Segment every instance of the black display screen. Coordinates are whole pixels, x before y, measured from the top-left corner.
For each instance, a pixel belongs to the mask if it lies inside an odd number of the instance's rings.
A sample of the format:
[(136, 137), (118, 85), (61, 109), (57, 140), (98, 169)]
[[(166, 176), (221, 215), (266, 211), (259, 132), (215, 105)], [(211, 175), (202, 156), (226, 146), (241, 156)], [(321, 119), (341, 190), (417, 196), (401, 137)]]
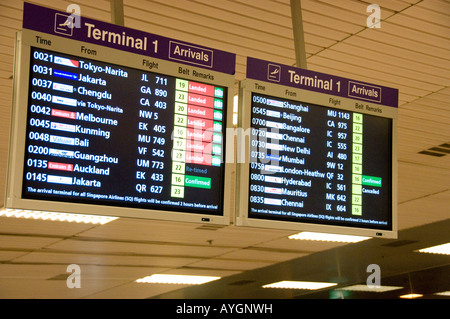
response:
[(31, 55), (25, 159), (22, 198), (128, 207), (218, 215), (223, 215), (224, 164), (224, 145), (226, 122), (227, 88), (145, 71), (41, 49), (31, 48)]
[(392, 119), (332, 108), (275, 97), (252, 93), (251, 114), (251, 140), (249, 186), (249, 218), (264, 219), (388, 230), (392, 230)]

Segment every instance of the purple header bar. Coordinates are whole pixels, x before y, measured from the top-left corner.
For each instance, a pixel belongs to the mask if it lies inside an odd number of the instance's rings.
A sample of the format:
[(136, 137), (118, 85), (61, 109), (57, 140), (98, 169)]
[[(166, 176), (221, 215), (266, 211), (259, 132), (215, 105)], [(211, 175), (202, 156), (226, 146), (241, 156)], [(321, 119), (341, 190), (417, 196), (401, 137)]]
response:
[[(133, 29), (79, 16), (72, 17), (70, 13), (60, 11), (24, 2), (23, 24), (23, 28), (66, 38), (108, 47), (160, 59), (204, 68), (223, 73), (235, 75), (235, 63), (236, 55), (232, 53), (205, 47), (156, 35)], [(80, 19), (79, 28), (76, 27), (77, 23), (76, 19)], [(71, 22), (75, 22), (75, 27), (70, 27)]]
[(398, 90), (393, 88), (386, 87), (348, 79), (323, 73), (311, 71), (290, 66), (247, 57), (247, 78), (262, 81), (328, 94), (370, 102), (397, 108), (398, 106)]

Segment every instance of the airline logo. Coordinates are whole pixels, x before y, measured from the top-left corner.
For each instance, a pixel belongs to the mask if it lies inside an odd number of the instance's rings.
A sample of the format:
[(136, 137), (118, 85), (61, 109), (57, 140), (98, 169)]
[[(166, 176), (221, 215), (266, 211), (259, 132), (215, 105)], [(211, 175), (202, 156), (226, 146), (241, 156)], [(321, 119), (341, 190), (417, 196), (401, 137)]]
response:
[(268, 182), (282, 184), (283, 182), (283, 181), (282, 177), (266, 176), (265, 177), (265, 182)]
[(281, 199), (265, 198), (264, 199), (264, 204), (272, 205), (281, 206)]
[(264, 169), (267, 171), (272, 172), (283, 172), (284, 168), (282, 166), (272, 165), (265, 165)]
[(266, 137), (272, 139), (276, 139), (281, 140), (282, 138), (282, 134), (278, 133), (268, 132), (266, 133)]
[(265, 192), (265, 193), (276, 194), (277, 194), (281, 195), (282, 189), (280, 188), (266, 187), (264, 188)]
[(47, 177), (47, 181), (48, 183), (52, 183), (63, 184), (72, 185), (72, 177), (59, 176), (55, 175), (48, 175)]
[(265, 158), (270, 160), (281, 161), (281, 156), (278, 156), (270, 154), (266, 154)]
[(281, 101), (271, 99), (267, 99), (267, 105), (272, 106), (280, 107), (283, 108), (283, 102)]
[(76, 99), (61, 97), (62, 96), (57, 96), (53, 95), (52, 98), (52, 103), (60, 104), (69, 106), (73, 106), (76, 107), (77, 105), (77, 101)]
[(54, 63), (57, 64), (72, 67), (78, 68), (79, 66), (79, 61), (66, 58), (57, 56), (55, 56), (54, 59)]
[(281, 117), (281, 113), (277, 111), (267, 110), (267, 116), (279, 118)]
[(74, 151), (64, 150), (50, 148), (49, 151), (49, 155), (57, 157), (69, 158), (73, 158), (74, 156)]
[(68, 132), (75, 132), (76, 130), (76, 126), (74, 125), (67, 124), (63, 123), (51, 122), (51, 129), (56, 130)]
[(68, 85), (60, 83), (54, 82), (53, 85), (53, 90), (61, 91), (64, 92), (73, 93), (73, 87), (72, 85)]
[(268, 121), (266, 121), (266, 126), (269, 127), (274, 128), (281, 129), (283, 128), (283, 124), (278, 122)]
[(73, 164), (60, 163), (54, 162), (48, 162), (48, 169), (59, 170), (64, 171), (68, 171), (72, 172), (73, 170)]
[(63, 78), (65, 79), (78, 80), (78, 76), (77, 74), (65, 71), (58, 70), (54, 70), (53, 73), (54, 76)]
[(70, 119), (76, 119), (76, 114), (75, 112), (63, 111), (65, 110), (52, 109), (51, 111), (51, 115), (57, 117), (65, 118)]
[(62, 136), (50, 135), (50, 142), (53, 143), (69, 145), (75, 145), (75, 139), (73, 138), (64, 137)]
[(267, 149), (278, 150), (283, 150), (283, 145), (272, 143), (266, 143), (266, 147)]

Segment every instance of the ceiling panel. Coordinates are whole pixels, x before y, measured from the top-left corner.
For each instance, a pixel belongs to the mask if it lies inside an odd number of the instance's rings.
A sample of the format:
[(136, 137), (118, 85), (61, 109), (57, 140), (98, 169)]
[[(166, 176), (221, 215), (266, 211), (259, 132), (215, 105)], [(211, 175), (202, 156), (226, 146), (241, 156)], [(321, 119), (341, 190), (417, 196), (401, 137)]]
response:
[(237, 250), (233, 251), (233, 252), (222, 255), (221, 258), (242, 260), (242, 259), (258, 261), (267, 261), (271, 264), (276, 262), (280, 262), (292, 259), (297, 258), (304, 254), (297, 254), (299, 253), (280, 251), (272, 250), (256, 249), (255, 247), (249, 248)]
[(163, 256), (185, 256), (207, 258), (227, 253), (236, 249), (235, 248), (229, 247), (218, 247), (207, 244), (200, 246), (181, 244), (171, 244), (167, 242), (142, 243), (119, 241), (98, 240), (94, 238), (76, 237), (75, 238), (57, 242), (54, 244), (48, 246), (49, 249), (64, 251), (95, 253), (99, 253), (103, 252), (107, 253), (144, 255), (145, 254)]
[(274, 263), (273, 261), (263, 260), (236, 259), (216, 258), (212, 258), (210, 259), (206, 259), (190, 264), (190, 267), (202, 268), (215, 269), (233, 270), (240, 271), (246, 271), (263, 267), (268, 266)]
[[(6, 250), (0, 250), (0, 262), (7, 262), (24, 254), (22, 251)], [(16, 273), (16, 277), (20, 275)]]
[[(434, 167), (420, 163), (416, 163), (401, 161), (399, 164), (398, 172), (399, 186), (398, 195), (399, 193), (398, 203), (402, 204), (412, 200), (422, 198), (445, 191), (450, 189), (450, 170), (448, 169), (448, 165), (444, 168), (440, 168)], [(442, 206), (439, 211), (447, 214), (447, 218), (450, 218), (450, 213), (448, 210), (448, 206)], [(426, 213), (423, 217), (423, 222), (426, 223), (427, 219)]]
[(0, 285), (2, 288), (0, 291), (0, 298), (17, 299), (58, 299), (67, 298), (71, 299), (82, 298), (90, 295), (96, 292), (106, 290), (112, 287), (121, 285), (125, 283), (123, 280), (105, 279), (94, 279), (83, 281), (81, 284), (81, 289), (68, 289), (65, 280), (49, 280), (14, 278), (0, 278)]
[(449, 39), (448, 28), (442, 25), (436, 24), (430, 20), (424, 20), (421, 15), (416, 12), (418, 11), (411, 11), (414, 9), (405, 10), (404, 14), (398, 15), (393, 16), (389, 21), (415, 30), (426, 30), (426, 32), (432, 35), (438, 36)]
[(187, 287), (187, 285), (169, 284), (146, 284), (131, 282), (107, 289), (97, 291), (85, 297), (91, 299), (117, 299), (117, 296), (121, 296), (121, 299), (144, 299), (163, 294), (172, 291), (180, 289)]
[(97, 226), (90, 224), (83, 224), (60, 222), (14, 218), (0, 217), (0, 234), (13, 235), (11, 234), (32, 235), (40, 235), (65, 237), (70, 236), (89, 229), (97, 227)]
[[(442, 220), (448, 219), (450, 215), (450, 208), (447, 203), (450, 203), (450, 184), (448, 184), (446, 189), (431, 195), (401, 203), (399, 206), (399, 214), (398, 218), (399, 222), (399, 229), (405, 229), (415, 227), (429, 223), (431, 223)], [(447, 206), (446, 210), (441, 208)]]
[(287, 231), (250, 229), (237, 228), (232, 226), (212, 230), (199, 224), (144, 220), (124, 219), (120, 219), (105, 225), (100, 228), (94, 228), (83, 233), (83, 236), (98, 238), (112, 238), (122, 240), (130, 240), (152, 242), (183, 243), (191, 245), (208, 245), (217, 246), (225, 248), (236, 247), (243, 247), (285, 236), (291, 233)]
[(3, 249), (26, 249), (31, 250), (38, 249), (60, 240), (59, 238), (49, 237), (30, 236), (12, 235), (0, 235), (0, 247)]
[(291, 253), (302, 255), (307, 255), (323, 250), (331, 249), (345, 245), (346, 244), (334, 242), (311, 241), (307, 241), (288, 239), (286, 235), (286, 237), (275, 240), (268, 242), (255, 245), (256, 248), (261, 248), (270, 249)]
[(421, 31), (415, 30), (386, 21), (387, 22), (383, 22), (383, 34), (387, 33), (391, 35), (410, 40), (429, 45), (429, 48), (436, 47), (446, 50), (450, 49), (450, 42), (448, 38), (441, 37)]
[(200, 258), (189, 257), (163, 256), (139, 255), (113, 254), (108, 254), (104, 253), (100, 254), (84, 253), (83, 252), (75, 253), (60, 251), (51, 252), (51, 249), (50, 252), (41, 251), (29, 253), (14, 259), (14, 263), (33, 263), (42, 264), (42, 263), (67, 265), (71, 264), (88, 265), (119, 266), (131, 265), (132, 266), (158, 267), (169, 268), (176, 268), (197, 262)]
[[(450, 85), (450, 72), (446, 74), (442, 72), (430, 74), (425, 73), (413, 68), (407, 68), (402, 64), (387, 64), (383, 61), (378, 60), (372, 57), (371, 51), (369, 50), (363, 55), (356, 55), (355, 52), (349, 53), (342, 53), (332, 49), (320, 54), (321, 57), (327, 58), (333, 60), (340, 61), (349, 65), (366, 65), (365, 70), (377, 70), (384, 73), (394, 75), (400, 74), (407, 79), (411, 79), (416, 81), (420, 78), (420, 82), (425, 82), (434, 85), (443, 86)], [(314, 57), (310, 59), (314, 61)]]
[(355, 37), (351, 37), (345, 41), (347, 44), (361, 48), (369, 48), (369, 49), (379, 53), (384, 53), (388, 52), (392, 56), (414, 61), (421, 63), (426, 66), (428, 65), (441, 68), (441, 72), (448, 72), (450, 69), (450, 62), (448, 59), (438, 58), (435, 57), (422, 52), (417, 52), (414, 50), (409, 50), (409, 49), (381, 42), (371, 40), (370, 37), (366, 38), (357, 36)]

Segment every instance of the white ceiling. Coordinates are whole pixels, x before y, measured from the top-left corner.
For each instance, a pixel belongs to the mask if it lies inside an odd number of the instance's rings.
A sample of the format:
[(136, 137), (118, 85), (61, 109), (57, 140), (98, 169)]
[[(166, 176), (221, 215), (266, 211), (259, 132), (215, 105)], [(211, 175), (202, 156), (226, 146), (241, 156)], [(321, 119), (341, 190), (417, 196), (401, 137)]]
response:
[[(228, 276), (298, 258), (339, 246), (339, 244), (293, 241), (286, 238), (293, 232), (261, 229), (244, 229), (231, 226), (221, 228), (170, 222), (133, 219), (119, 219), (103, 226), (84, 225), (67, 223), (0, 218), (0, 298), (146, 298), (160, 295), (181, 287), (170, 285), (150, 285), (133, 283), (135, 279), (155, 273), (193, 274)], [(366, 25), (368, 1), (344, 0), (302, 0), (308, 69), (398, 88), (399, 94), (398, 151), (399, 183), (398, 217), (400, 230), (450, 218), (450, 156), (435, 157), (417, 153), (446, 143), (450, 144), (450, 9), (450, 2), (443, 0), (377, 0), (382, 12), (381, 29), (369, 29)], [(125, 26), (228, 51), (237, 53), (236, 80), (244, 79), (246, 55), (295, 66), (295, 59), (289, 0), (124, 0)], [(0, 0), (0, 124), (0, 195), (5, 190), (11, 107), (14, 39), (15, 32), (21, 28), (23, 1)], [(82, 15), (105, 21), (111, 21), (109, 0), (83, 1), (44, 0), (32, 2), (65, 11), (68, 3), (80, 4)], [(68, 289), (65, 282), (67, 265), (80, 264), (82, 271), (82, 289)], [(0, 196), (0, 207), (5, 200)]]

